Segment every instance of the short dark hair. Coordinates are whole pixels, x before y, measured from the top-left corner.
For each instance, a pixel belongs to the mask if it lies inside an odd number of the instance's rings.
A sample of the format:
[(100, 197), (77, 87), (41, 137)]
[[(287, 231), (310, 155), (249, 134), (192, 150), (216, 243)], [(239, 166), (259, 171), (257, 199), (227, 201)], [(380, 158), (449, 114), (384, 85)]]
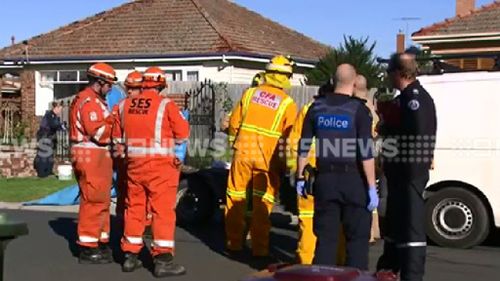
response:
[(52, 109), (53, 109), (59, 106), (63, 106), (63, 102), (61, 102), (53, 101), (51, 104)]

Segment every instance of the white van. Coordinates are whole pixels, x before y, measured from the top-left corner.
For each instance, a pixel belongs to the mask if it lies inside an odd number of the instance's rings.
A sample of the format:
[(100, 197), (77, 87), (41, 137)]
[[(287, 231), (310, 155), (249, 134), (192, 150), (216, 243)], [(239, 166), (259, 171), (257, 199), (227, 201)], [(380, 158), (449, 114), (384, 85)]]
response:
[(430, 179), (425, 196), (427, 200), (426, 217), (427, 233), (434, 242), (442, 246), (461, 248), (468, 248), (482, 243), (494, 227), (500, 227), (500, 72), (462, 72), (437, 75), (425, 75), (418, 78), (433, 98), (436, 106), (438, 124), (434, 168), (430, 174)]

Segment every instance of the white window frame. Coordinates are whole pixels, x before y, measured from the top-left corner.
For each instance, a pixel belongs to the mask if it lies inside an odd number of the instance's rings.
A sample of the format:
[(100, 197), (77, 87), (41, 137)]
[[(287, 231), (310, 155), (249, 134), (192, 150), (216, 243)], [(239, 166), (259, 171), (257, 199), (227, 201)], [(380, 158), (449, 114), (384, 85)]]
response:
[[(170, 66), (161, 66), (161, 65), (157, 67), (159, 67), (164, 71), (168, 72), (175, 71), (181, 71), (182, 75), (182, 81), (186, 82), (187, 80), (187, 72), (196, 71), (198, 72), (198, 77), (199, 81), (203, 81), (201, 80), (204, 79), (204, 69), (202, 65), (198, 65)], [(142, 66), (138, 66), (134, 68), (134, 69), (141, 72), (143, 72), (149, 67)]]
[[(40, 70), (36, 71), (35, 78), (35, 116), (43, 116), (44, 112), (49, 109), (49, 101), (53, 101), (55, 94), (55, 90), (54, 85), (73, 84), (87, 84), (88, 81), (80, 79), (80, 72), (87, 71), (82, 69), (70, 69), (58, 70), (49, 69), (45, 70)], [(70, 72), (73, 71), (77, 72), (77, 77), (76, 81), (60, 81), (60, 72)], [(47, 73), (55, 73), (54, 80), (55, 81), (45, 80), (42, 83), (42, 76)]]
[[(56, 73), (55, 80), (53, 81), (44, 82), (44, 83), (53, 84), (51, 85), (60, 84), (84, 84), (88, 83), (88, 80), (80, 80), (80, 72), (86, 70), (79, 69), (81, 70), (75, 69), (70, 69), (66, 70), (43, 70), (39, 71), (40, 73), (40, 77), (42, 77), (44, 73), (50, 72), (54, 72)], [(63, 72), (72, 72), (72, 71), (76, 72), (77, 76), (77, 80), (75, 81), (60, 81), (60, 73)]]
[(196, 74), (196, 78), (198, 79), (194, 80), (190, 80), (193, 82), (197, 82), (200, 81), (200, 71), (198, 70), (187, 70), (186, 73), (186, 81), (190, 81), (189, 79), (189, 75), (192, 74)]
[[(166, 69), (168, 70), (164, 70), (167, 76), (168, 75), (172, 75), (173, 80), (167, 80), (170, 81), (176, 82), (179, 81), (184, 81), (184, 77), (185, 77), (182, 69)], [(175, 80), (173, 76), (175, 74), (179, 74), (180, 76), (180, 80)]]

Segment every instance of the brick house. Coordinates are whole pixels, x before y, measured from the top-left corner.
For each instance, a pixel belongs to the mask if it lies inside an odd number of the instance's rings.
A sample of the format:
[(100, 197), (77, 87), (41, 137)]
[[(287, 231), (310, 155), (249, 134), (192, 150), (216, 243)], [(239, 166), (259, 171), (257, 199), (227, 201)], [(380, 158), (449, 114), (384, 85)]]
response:
[(454, 17), (421, 29), (412, 34), (412, 38), (415, 43), (422, 45), (424, 49), (430, 50), (432, 54), (447, 56), (464, 56), (464, 58), (458, 58), (447, 60), (447, 62), (463, 69), (471, 70), (484, 69), (491, 69), (495, 64), (495, 58), (467, 58), (467, 55), (493, 55), (500, 54), (500, 0), (476, 9), (475, 0), (456, 0), (456, 16)]
[(263, 69), (270, 56), (281, 53), (291, 55), (298, 62), (293, 81), (295, 85), (304, 83), (304, 72), (312, 67), (327, 50), (326, 46), (290, 29), (261, 16), (228, 0), (136, 0), (46, 33), (0, 50), (0, 75), (8, 73), (18, 75), (21, 82), (20, 95), (23, 120), (30, 123), (32, 128), (36, 128), (36, 123), (48, 107), (50, 101), (75, 94), (86, 82), (85, 70), (94, 61), (104, 61), (113, 65), (117, 70), (118, 79), (123, 80), (127, 73), (133, 69), (142, 70), (151, 65), (156, 65), (164, 68), (172, 81), (200, 81), (207, 78), (218, 82), (241, 83), (249, 83), (254, 74)]

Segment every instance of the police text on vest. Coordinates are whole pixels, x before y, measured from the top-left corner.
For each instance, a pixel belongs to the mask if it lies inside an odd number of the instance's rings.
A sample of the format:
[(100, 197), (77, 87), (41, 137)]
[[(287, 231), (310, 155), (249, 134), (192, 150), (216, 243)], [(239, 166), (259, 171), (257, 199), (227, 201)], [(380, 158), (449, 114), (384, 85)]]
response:
[(318, 129), (331, 130), (346, 130), (351, 128), (351, 120), (350, 116), (344, 115), (319, 115), (316, 119), (316, 126)]

